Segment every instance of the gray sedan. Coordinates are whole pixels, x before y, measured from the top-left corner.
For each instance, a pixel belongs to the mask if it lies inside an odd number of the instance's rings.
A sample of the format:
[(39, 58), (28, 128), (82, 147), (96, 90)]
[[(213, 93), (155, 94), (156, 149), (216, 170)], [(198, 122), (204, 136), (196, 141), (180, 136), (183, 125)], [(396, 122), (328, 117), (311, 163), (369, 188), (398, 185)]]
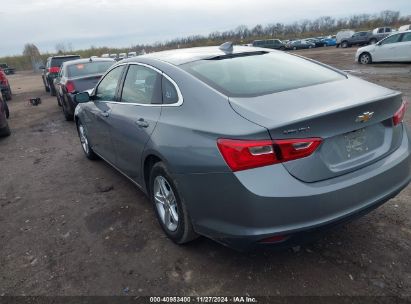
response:
[(82, 147), (89, 159), (102, 158), (126, 176), (150, 197), (160, 224), (167, 236), (176, 243), (182, 244), (202, 235), (234, 248), (248, 249), (256, 245), (299, 243), (315, 232), (366, 213), (399, 193), (410, 182), (410, 137), (403, 119), (407, 105), (401, 93), (367, 82), (311, 60), (278, 51), (249, 47), (219, 47), (192, 48), (154, 53), (121, 61), (109, 70), (92, 91), (76, 94), (75, 119)]

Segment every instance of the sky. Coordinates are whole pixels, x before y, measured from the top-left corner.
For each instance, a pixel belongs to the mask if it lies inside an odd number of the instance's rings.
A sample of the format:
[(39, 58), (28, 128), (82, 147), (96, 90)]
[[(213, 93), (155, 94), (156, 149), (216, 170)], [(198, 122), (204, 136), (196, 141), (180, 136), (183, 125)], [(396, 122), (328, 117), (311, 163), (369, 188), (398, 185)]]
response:
[(289, 23), (305, 19), (314, 19), (321, 16), (344, 17), (356, 14), (366, 13), (373, 14), (388, 9), (398, 11), (403, 15), (411, 15), (411, 0), (392, 0), (388, 1), (378, 0), (0, 0), (0, 20), (2, 29), (1, 33), (0, 56), (21, 54), (25, 43), (34, 43), (43, 52), (54, 52), (57, 43), (70, 43), (74, 49), (85, 49), (91, 46), (127, 47), (141, 43), (152, 43), (197, 34), (205, 35), (211, 32), (229, 30), (243, 24), (250, 26), (280, 22)]

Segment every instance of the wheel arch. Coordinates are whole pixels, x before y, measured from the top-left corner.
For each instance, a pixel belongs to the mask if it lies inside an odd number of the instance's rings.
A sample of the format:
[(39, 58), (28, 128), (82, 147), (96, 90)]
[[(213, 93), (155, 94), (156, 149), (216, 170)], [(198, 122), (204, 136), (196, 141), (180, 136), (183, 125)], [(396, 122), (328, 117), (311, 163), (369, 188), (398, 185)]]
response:
[(152, 168), (155, 164), (159, 162), (163, 162), (163, 158), (161, 157), (156, 153), (150, 152), (144, 157), (143, 166), (143, 178), (144, 188), (147, 194), (150, 195), (150, 189), (149, 185), (150, 173)]

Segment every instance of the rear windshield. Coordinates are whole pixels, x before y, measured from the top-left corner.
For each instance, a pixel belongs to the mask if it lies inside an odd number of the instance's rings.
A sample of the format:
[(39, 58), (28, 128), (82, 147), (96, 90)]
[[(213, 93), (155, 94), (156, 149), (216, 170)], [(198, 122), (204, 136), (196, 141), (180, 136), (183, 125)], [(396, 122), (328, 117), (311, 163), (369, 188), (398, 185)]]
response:
[(51, 60), (51, 67), (60, 67), (62, 63), (68, 61), (78, 59), (80, 59), (80, 56), (71, 56), (73, 57), (69, 57), (53, 58)]
[(284, 53), (270, 52), (271, 53), (243, 56), (238, 56), (231, 58), (203, 60), (193, 62), (182, 65), (181, 67), (193, 75), (227, 96), (238, 97), (251, 97), (269, 94), (334, 81), (345, 79), (344, 75), (330, 69), (296, 56), (289, 55)]
[(68, 73), (68, 77), (79, 77), (88, 75), (99, 74), (104, 74), (108, 69), (110, 67), (116, 62), (112, 61), (108, 61), (98, 62), (94, 61), (96, 62), (91, 62), (75, 64), (71, 64), (67, 66)]

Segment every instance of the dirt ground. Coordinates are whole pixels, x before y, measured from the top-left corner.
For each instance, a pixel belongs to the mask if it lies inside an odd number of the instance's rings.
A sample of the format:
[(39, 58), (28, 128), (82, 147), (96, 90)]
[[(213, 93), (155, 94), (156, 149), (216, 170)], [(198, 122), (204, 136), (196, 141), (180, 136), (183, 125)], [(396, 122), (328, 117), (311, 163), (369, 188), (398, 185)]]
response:
[[(203, 238), (185, 246), (176, 246), (165, 237), (158, 224), (149, 201), (137, 188), (103, 161), (89, 161), (83, 155), (73, 122), (66, 122), (55, 98), (45, 94), (40, 75), (29, 72), (20, 72), (9, 77), (15, 98), (10, 102), (12, 136), (0, 140), (0, 295), (253, 295), (390, 295), (411, 296), (411, 188), (407, 187), (395, 198), (366, 216), (332, 231), (316, 242), (302, 247), (282, 251), (262, 250), (250, 253), (239, 253)], [(411, 99), (411, 64), (380, 64), (361, 66), (353, 62), (355, 49), (322, 48), (296, 52), (345, 70), (355, 75), (390, 88), (400, 90)], [(43, 103), (37, 107), (27, 105), (28, 97), (41, 97)], [(409, 110), (406, 121), (410, 123)]]

